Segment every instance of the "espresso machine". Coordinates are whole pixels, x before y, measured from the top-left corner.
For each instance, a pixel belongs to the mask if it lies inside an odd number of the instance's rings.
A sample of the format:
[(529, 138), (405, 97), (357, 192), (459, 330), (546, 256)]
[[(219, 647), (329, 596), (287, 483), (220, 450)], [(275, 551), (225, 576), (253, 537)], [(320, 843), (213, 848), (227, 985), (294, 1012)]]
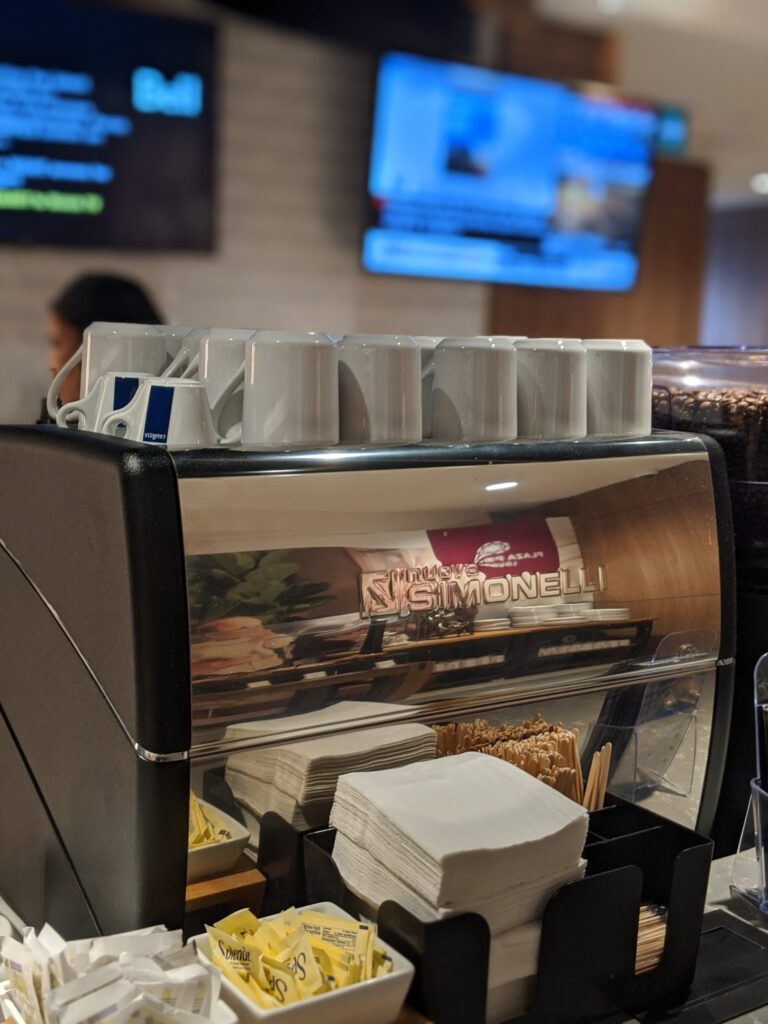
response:
[[(352, 730), (371, 737), (394, 723), (521, 722), (537, 713), (579, 730), (583, 759), (609, 738), (614, 746), (610, 790), (705, 832), (711, 828), (720, 790), (731, 709), (734, 644), (733, 550), (727, 482), (721, 452), (708, 438), (664, 432), (645, 438), (403, 447), (260, 453), (235, 450), (177, 451), (57, 428), (0, 428), (0, 774), (4, 783), (0, 811), (0, 893), (22, 919), (39, 927), (46, 919), (69, 938), (160, 923), (182, 926), (191, 860), (187, 850), (190, 790), (239, 825), (246, 857), (258, 847), (261, 818), (284, 807), (261, 794), (247, 800), (232, 783), (231, 765), (310, 737), (333, 746)], [(307, 827), (324, 824), (328, 808), (312, 801), (299, 809)]]

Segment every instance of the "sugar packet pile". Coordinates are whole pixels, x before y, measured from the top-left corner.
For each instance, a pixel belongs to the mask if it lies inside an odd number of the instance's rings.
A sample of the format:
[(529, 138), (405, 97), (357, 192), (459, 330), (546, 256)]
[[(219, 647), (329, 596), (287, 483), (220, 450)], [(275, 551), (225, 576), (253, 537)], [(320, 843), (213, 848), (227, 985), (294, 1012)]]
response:
[(0, 961), (8, 975), (12, 999), (25, 1024), (167, 1024), (195, 1024), (213, 1019), (221, 983), (220, 973), (211, 966), (200, 963), (193, 948), (184, 947), (181, 931), (168, 931), (161, 926), (111, 936), (66, 942), (47, 923), (38, 935), (33, 929), (26, 929), (22, 942), (6, 937), (0, 940)]
[(189, 822), (188, 831), (188, 849), (196, 849), (216, 843), (232, 840), (232, 833), (225, 825), (215, 809), (200, 801), (194, 793), (190, 792)]
[(247, 909), (235, 913), (207, 928), (211, 960), (238, 991), (263, 1009), (274, 1009), (390, 973), (393, 966), (392, 960), (376, 942), (376, 925), (325, 914), (309, 908), (291, 909), (262, 922)]
[[(437, 751), (437, 737), (431, 728), (415, 723), (397, 723), (290, 742), (234, 754), (229, 757), (226, 769), (226, 780), (241, 808), (254, 845), (258, 843), (261, 819), (267, 811), (274, 811), (299, 830), (327, 825), (337, 781), (340, 774), (385, 769), (435, 758)], [(228, 730), (228, 739), (249, 739), (251, 725), (237, 725)], [(293, 722), (304, 728), (311, 727), (313, 715), (296, 716)]]
[(588, 825), (587, 812), (562, 794), (510, 764), (488, 755), (474, 752), (382, 772), (346, 775), (339, 779), (330, 821), (337, 830), (333, 856), (347, 887), (375, 913), (384, 900), (395, 900), (422, 920), (435, 920), (468, 910), (483, 915), (491, 931), (487, 1020), (492, 1024), (522, 1014), (530, 999), (537, 969), (541, 914), (550, 895), (562, 884), (583, 876), (585, 865), (581, 857)]

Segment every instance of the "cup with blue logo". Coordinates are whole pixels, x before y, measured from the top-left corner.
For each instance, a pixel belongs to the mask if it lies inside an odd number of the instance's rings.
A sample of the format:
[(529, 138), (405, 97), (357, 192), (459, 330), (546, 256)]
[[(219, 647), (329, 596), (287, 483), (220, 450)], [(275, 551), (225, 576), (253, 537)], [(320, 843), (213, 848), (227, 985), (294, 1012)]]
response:
[(125, 439), (173, 449), (214, 448), (219, 444), (220, 439), (214, 424), (205, 385), (198, 381), (179, 378), (151, 377), (143, 381), (130, 404), (107, 417), (102, 424), (101, 433), (113, 436), (121, 436)]
[(98, 432), (107, 416), (129, 404), (132, 400), (142, 382), (152, 376), (147, 373), (127, 372), (108, 372), (97, 378), (93, 386), (85, 397), (63, 405), (58, 411), (56, 418), (57, 426), (64, 427), (74, 424), (80, 429)]

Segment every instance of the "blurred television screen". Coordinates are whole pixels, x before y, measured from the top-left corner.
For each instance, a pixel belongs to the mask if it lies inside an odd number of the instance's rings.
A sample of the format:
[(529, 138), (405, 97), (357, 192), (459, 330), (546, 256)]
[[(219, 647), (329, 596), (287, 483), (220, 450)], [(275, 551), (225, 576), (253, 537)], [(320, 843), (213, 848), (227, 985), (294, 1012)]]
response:
[(379, 67), (368, 185), (371, 221), (363, 240), (363, 266), (371, 272), (591, 290), (624, 291), (634, 286), (638, 269), (637, 249), (646, 193), (652, 177), (659, 114), (652, 105), (580, 90), (555, 82), (394, 52), (383, 56)]
[(51, 0), (15, 5), (13, 16), (5, 19), (0, 37), (0, 242), (87, 246), (207, 250), (213, 245), (214, 30), (206, 24)]

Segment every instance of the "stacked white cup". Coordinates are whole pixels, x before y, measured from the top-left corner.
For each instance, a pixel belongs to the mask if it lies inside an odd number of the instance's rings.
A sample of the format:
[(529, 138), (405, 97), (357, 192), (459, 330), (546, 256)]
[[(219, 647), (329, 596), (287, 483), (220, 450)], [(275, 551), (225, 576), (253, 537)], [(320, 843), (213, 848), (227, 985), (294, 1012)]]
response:
[(437, 443), (465, 444), (522, 440), (577, 440), (586, 436), (642, 436), (650, 432), (651, 351), (643, 341), (492, 336), (450, 338), (347, 334), (337, 341), (322, 333), (94, 323), (85, 333), (82, 348), (54, 380), (49, 398), (54, 404), (63, 376), (79, 361), (83, 361), (81, 399), (57, 410), (57, 423), (63, 427), (77, 420), (82, 428), (116, 434), (123, 428), (128, 439), (174, 447), (238, 446), (257, 450), (306, 449), (338, 445), (406, 445), (429, 439)]

